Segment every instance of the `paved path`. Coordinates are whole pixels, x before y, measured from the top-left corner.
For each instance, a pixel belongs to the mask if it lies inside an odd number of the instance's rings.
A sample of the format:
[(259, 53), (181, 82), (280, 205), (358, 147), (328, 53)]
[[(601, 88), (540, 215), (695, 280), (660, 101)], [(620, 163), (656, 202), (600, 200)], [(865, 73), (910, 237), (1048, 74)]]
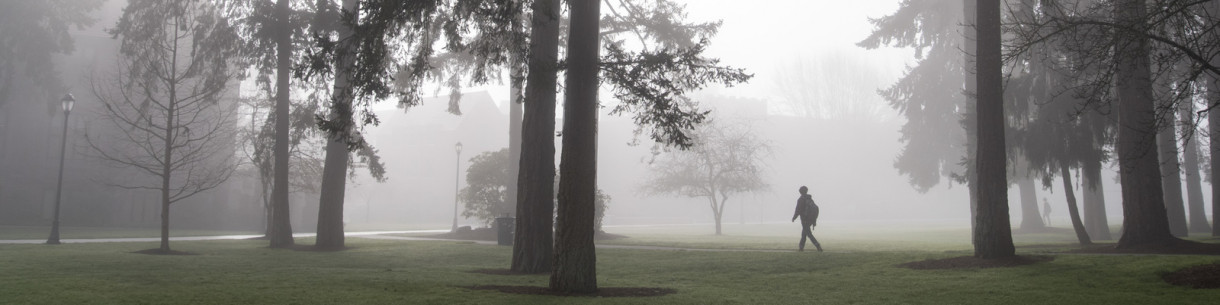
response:
[[(420, 241), (442, 241), (465, 242), (482, 245), (497, 245), (496, 241), (468, 240), (419, 237), (395, 236), (386, 234), (407, 234), (446, 233), (451, 230), (408, 230), (406, 231), (384, 231), (346, 232), (344, 236), (382, 240)], [(795, 252), (791, 250), (759, 249), (710, 249), (656, 246), (622, 245), (608, 245), (598, 244), (596, 248), (607, 249), (625, 249), (671, 251), (720, 252), (770, 252), (774, 253)], [(155, 238), (109, 238), (87, 239), (61, 239), (61, 243), (102, 243), (125, 242), (160, 242), (160, 237)], [(236, 240), (258, 238), (264, 235), (223, 235), (221, 236), (205, 236), (171, 237), (170, 241), (197, 241), (220, 240)], [(45, 243), (45, 239), (20, 239), (16, 240), (0, 240), (0, 244), (40, 244)], [(317, 233), (295, 233), (293, 237), (314, 237)]]
[[(61, 243), (99, 243), (122, 242), (160, 242), (160, 237), (154, 237), (152, 238), (108, 238), (86, 239), (61, 239)], [(224, 235), (220, 236), (198, 236), (170, 237), (170, 241), (195, 241), (218, 240), (232, 240), (249, 239), (263, 237), (263, 235)], [(409, 234), (432, 233), (446, 233), (450, 230), (408, 230), (406, 231), (378, 231), (356, 232), (346, 232), (345, 236), (357, 237), (370, 236), (385, 234)], [(16, 240), (0, 240), (0, 244), (41, 244), (47, 241), (44, 239), (20, 239)], [(314, 237), (317, 233), (300, 233), (292, 235), (295, 237)]]
[[(626, 245), (611, 245), (597, 244), (596, 247), (603, 249), (626, 249), (649, 250), (682, 251), (711, 252), (772, 252), (776, 253), (787, 252), (796, 252), (792, 250), (760, 249), (710, 249), (692, 248), (674, 247), (652, 246)], [(494, 241), (447, 239), (416, 237), (377, 235), (363, 235), (358, 237), (371, 239), (388, 240), (421, 241), (443, 241), (466, 242), (483, 245), (499, 245)]]

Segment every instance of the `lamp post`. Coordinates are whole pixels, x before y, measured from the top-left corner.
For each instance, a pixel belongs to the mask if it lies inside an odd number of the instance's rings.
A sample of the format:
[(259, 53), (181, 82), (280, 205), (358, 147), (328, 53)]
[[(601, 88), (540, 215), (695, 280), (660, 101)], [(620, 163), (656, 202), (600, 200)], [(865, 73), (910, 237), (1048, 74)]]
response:
[(68, 121), (70, 113), (74, 105), (75, 101), (74, 97), (69, 93), (64, 96), (61, 100), (62, 108), (64, 112), (64, 117), (63, 136), (61, 140), (61, 156), (59, 166), (58, 178), (55, 201), (52, 228), (51, 232), (46, 244), (60, 244), (59, 234), (60, 214), (62, 187), (66, 146), (66, 142), (68, 127)]
[(455, 146), (456, 157), (455, 162), (455, 186), (454, 209), (454, 216), (451, 231), (456, 233), (458, 226), (457, 227), (458, 222), (459, 190), (460, 162), (460, 157), (463, 146), (461, 142), (457, 142)]

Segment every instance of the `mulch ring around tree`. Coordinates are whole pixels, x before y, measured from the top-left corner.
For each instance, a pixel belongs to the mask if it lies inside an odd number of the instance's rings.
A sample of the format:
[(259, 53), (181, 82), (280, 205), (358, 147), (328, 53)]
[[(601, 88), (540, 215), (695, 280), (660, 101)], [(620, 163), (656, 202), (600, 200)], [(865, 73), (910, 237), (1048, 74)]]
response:
[(131, 253), (151, 255), (196, 255), (198, 254), (188, 252), (172, 250), (163, 250), (159, 248), (155, 248), (153, 249), (149, 249), (136, 251)]
[(943, 259), (933, 259), (915, 262), (910, 262), (897, 265), (900, 267), (921, 270), (954, 269), (991, 268), (1014, 267), (1035, 264), (1035, 263), (1052, 261), (1055, 258), (1051, 256), (1031, 255), (1022, 255), (1005, 258), (995, 259), (983, 259), (970, 256), (955, 257)]
[[(472, 229), (468, 227), (463, 227), (455, 232), (450, 232), (426, 236), (423, 237), (432, 238), (464, 240), (491, 241), (496, 241), (498, 237), (497, 235), (497, 231), (491, 228), (476, 228)], [(594, 239), (597, 240), (611, 240), (615, 239), (626, 238), (626, 236), (622, 235), (606, 233), (603, 231), (595, 232)]]
[(566, 296), (581, 297), (654, 297), (667, 295), (676, 293), (676, 290), (667, 288), (639, 287), (605, 287), (599, 288), (597, 292), (591, 293), (577, 293), (555, 292), (546, 287), (526, 286), (477, 285), (479, 286), (471, 286), (466, 288), (474, 290), (492, 290), (504, 293), (534, 295)]
[(1173, 285), (1182, 286), (1198, 289), (1215, 289), (1220, 288), (1220, 263), (1214, 263), (1212, 264), (1193, 266), (1162, 275), (1162, 279), (1168, 283)]
[(492, 275), (517, 276), (526, 275), (549, 275), (549, 272), (539, 273), (530, 273), (514, 271), (510, 269), (475, 269), (468, 272), (473, 273)]

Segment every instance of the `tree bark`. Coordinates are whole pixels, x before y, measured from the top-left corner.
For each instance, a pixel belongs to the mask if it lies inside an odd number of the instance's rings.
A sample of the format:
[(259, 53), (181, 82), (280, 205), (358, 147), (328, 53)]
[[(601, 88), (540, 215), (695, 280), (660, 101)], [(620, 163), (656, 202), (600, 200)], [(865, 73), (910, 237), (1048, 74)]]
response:
[[(1212, 228), (1211, 232), (1212, 236), (1220, 236), (1220, 166), (1216, 166), (1220, 163), (1220, 107), (1211, 107), (1208, 113), (1209, 139), (1209, 155), (1211, 167), (1211, 182)], [(1207, 97), (1208, 105), (1215, 105), (1220, 102), (1220, 77), (1211, 74), (1205, 73), (1203, 77), (1207, 80)], [(1205, 7), (1208, 13), (1214, 16), (1220, 13), (1220, 1), (1210, 1)], [(1212, 57), (1211, 62), (1212, 66), (1220, 65), (1220, 58)], [(1215, 26), (1215, 24), (1211, 24), (1208, 26)]]
[[(1115, 70), (1116, 94), (1118, 105), (1118, 137), (1116, 145), (1123, 202), (1124, 228), (1118, 243), (1118, 248), (1129, 248), (1152, 244), (1168, 243), (1177, 240), (1170, 233), (1161, 186), (1161, 177), (1155, 143), (1156, 133), (1156, 120), (1151, 80), (1148, 36), (1137, 32), (1125, 31), (1121, 33), (1129, 39), (1115, 46)], [(1115, 5), (1114, 18), (1122, 24), (1142, 25), (1147, 18), (1145, 2), (1141, 0), (1118, 0)]]
[[(509, 173), (510, 177), (519, 177), (520, 171), (521, 141), (523, 105), (520, 102), (524, 83), (517, 80), (519, 76), (523, 76), (521, 69), (513, 69), (512, 73), (514, 76), (511, 82), (509, 105), (509, 160), (512, 160), (509, 165)], [(517, 209), (518, 201), (518, 179), (510, 179), (506, 188), (507, 206), (502, 207), (498, 213), (506, 214), (515, 214)]]
[[(320, 193), (317, 235), (315, 247), (324, 250), (337, 250), (345, 247), (345, 240), (343, 224), (343, 210), (347, 170), (350, 154), (346, 144), (343, 140), (336, 138), (330, 138), (327, 143), (323, 174)], [(353, 97), (350, 84), (355, 62), (355, 41), (347, 38), (353, 35), (353, 25), (340, 25), (338, 31), (342, 41), (337, 53), (336, 74), (332, 99), (333, 103), (351, 105)], [(359, 11), (358, 0), (343, 0), (343, 10), (353, 12)], [(338, 113), (332, 110), (332, 114)]]
[(977, 47), (976, 56), (978, 93), (977, 94), (977, 144), (978, 203), (974, 239), (975, 257), (986, 259), (1010, 257), (1015, 255), (1008, 212), (1006, 171), (1005, 120), (1003, 110), (1003, 79), (1001, 65), (1000, 0), (978, 0), (977, 5)]
[(715, 235), (720, 236), (722, 235), (722, 203), (718, 203), (718, 201), (714, 193), (709, 195), (709, 199), (714, 218), (715, 228)]
[(1026, 231), (1038, 230), (1047, 227), (1041, 216), (1039, 209), (1036, 191), (1036, 186), (1033, 178), (1027, 177), (1018, 180), (1018, 187), (1020, 194), (1022, 213), (1022, 219), (1020, 229)]
[(1060, 173), (1064, 189), (1065, 196), (1067, 200), (1068, 209), (1073, 228), (1080, 244), (1083, 245), (1090, 245), (1092, 243), (1083, 223), (1077, 206), (1077, 203), (1073, 188), (1073, 184), (1071, 180), (1071, 174), (1067, 165), (1063, 163), (1060, 167)]
[(518, 272), (531, 273), (543, 273), (551, 271), (553, 243), (554, 186), (555, 172), (555, 148), (554, 144), (558, 53), (559, 22), (561, 14), (561, 6), (557, 0), (535, 0), (532, 5), (533, 12), (528, 63), (529, 72), (525, 91), (526, 95), (522, 125), (522, 143), (519, 164), (516, 222), (511, 269)]
[(1083, 162), (1082, 167), (1082, 182), (1083, 204), (1084, 210), (1083, 215), (1085, 227), (1092, 239), (1097, 240), (1108, 240), (1112, 239), (1107, 219), (1103, 189), (1101, 182), (1101, 161), (1094, 159)]
[[(1212, 107), (1208, 112), (1209, 140), (1210, 140), (1209, 151), (1209, 156), (1211, 163), (1211, 196), (1212, 217), (1211, 221), (1212, 227), (1211, 232), (1212, 236), (1220, 236), (1220, 165), (1220, 132), (1220, 107)], [(1212, 76), (1209, 75), (1210, 81), (1208, 89), (1208, 98), (1209, 104), (1213, 105), (1220, 102), (1220, 77)], [(1215, 59), (1212, 64), (1220, 64), (1220, 59)]]
[(1183, 168), (1186, 187), (1187, 203), (1189, 214), (1189, 233), (1209, 233), (1211, 229), (1204, 211), (1200, 173), (1199, 158), (1197, 137), (1199, 133), (1195, 132), (1194, 101), (1184, 101), (1179, 110), (1184, 139)]
[[(1187, 235), (1188, 231), (1182, 194), (1181, 174), (1178, 156), (1177, 143), (1175, 130), (1170, 126), (1158, 129), (1156, 140), (1158, 151), (1162, 190), (1171, 233), (1175, 236), (1182, 237)], [(1165, 111), (1166, 122), (1173, 122), (1174, 116), (1173, 111)], [(1172, 105), (1161, 105), (1167, 109)]]
[(177, 29), (176, 26), (173, 35), (172, 44), (168, 54), (172, 57), (170, 61), (169, 71), (170, 79), (166, 81), (169, 95), (166, 105), (165, 133), (163, 137), (165, 143), (162, 164), (162, 178), (161, 230), (160, 251), (165, 252), (170, 252), (169, 239), (169, 214), (171, 202), (170, 192), (173, 172), (173, 153), (175, 141), (175, 118), (178, 112), (177, 87), (177, 64), (179, 44)]
[(568, 47), (568, 69), (565, 96), (565, 108), (560, 171), (559, 200), (554, 265), (550, 280), (550, 289), (559, 292), (590, 293), (597, 291), (596, 270), (596, 253), (594, 243), (595, 203), (597, 163), (597, 146), (599, 47), (599, 32), (600, 2), (596, 0), (569, 0), (570, 24)]
[(270, 247), (275, 248), (284, 248), (294, 246), (294, 241), (292, 235), (289, 206), (289, 184), (288, 180), (289, 166), (289, 120), (290, 90), (289, 85), (291, 69), (292, 44), (290, 24), (289, 20), (290, 12), (289, 0), (278, 0), (276, 5), (277, 25), (278, 29), (276, 38), (277, 50), (277, 65), (276, 98), (274, 118), (275, 122), (275, 140), (273, 150), (274, 159), (273, 174), (273, 184), (271, 200)]
[[(963, 104), (966, 117), (977, 121), (977, 111), (973, 106), (976, 102), (977, 84), (976, 73), (977, 69), (974, 54), (970, 53), (977, 49), (977, 32), (975, 28), (977, 8), (977, 0), (963, 0), (963, 69), (964, 88), (963, 93), (965, 100)], [(967, 123), (963, 124), (966, 136), (966, 185), (969, 195), (970, 224), (972, 235), (972, 241), (977, 232), (974, 220), (977, 216), (978, 198), (978, 177), (975, 171), (977, 142), (977, 131), (967, 118)]]

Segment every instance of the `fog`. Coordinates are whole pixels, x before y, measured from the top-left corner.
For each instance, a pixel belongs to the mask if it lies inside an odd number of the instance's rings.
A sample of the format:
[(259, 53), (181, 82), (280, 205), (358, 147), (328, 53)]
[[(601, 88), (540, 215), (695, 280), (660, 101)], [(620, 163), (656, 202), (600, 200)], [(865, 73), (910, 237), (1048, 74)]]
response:
[[(893, 84), (915, 60), (914, 50), (894, 48), (867, 50), (855, 45), (873, 30), (868, 20), (893, 13), (898, 1), (770, 1), (767, 7), (751, 1), (717, 0), (685, 0), (691, 21), (723, 20), (723, 25), (706, 54), (755, 75), (749, 83), (729, 88), (714, 86), (690, 95), (718, 121), (749, 122), (752, 132), (774, 148), (762, 161), (765, 189), (728, 196), (723, 221), (728, 224), (786, 223), (790, 220), (800, 186), (806, 186), (821, 209), (821, 222), (828, 225), (914, 223), (968, 227), (969, 219), (967, 188), (942, 176), (939, 184), (921, 193), (893, 165), (904, 145), (899, 130), (906, 119), (876, 92)], [(375, 148), (386, 166), (387, 181), (378, 182), (359, 166), (351, 171), (344, 201), (344, 222), (353, 230), (448, 229), (453, 219), (456, 189), (464, 187), (472, 157), (509, 146), (509, 88), (502, 84), (463, 88), (460, 116), (446, 112), (449, 96), (434, 82), (420, 106), (403, 110), (390, 99), (373, 106), (381, 125), (364, 127), (364, 138)], [(83, 139), (90, 130), (98, 132), (104, 107), (92, 91), (91, 78), (112, 67), (119, 46), (103, 30), (114, 26), (124, 1), (110, 1), (94, 13), (97, 22), (91, 27), (70, 30), (76, 51), (55, 57), (55, 69), (77, 101), (70, 120), (63, 185), (63, 223), (70, 226), (156, 227), (160, 199), (155, 191), (116, 188), (115, 180), (143, 179), (131, 169), (102, 162)], [(63, 114), (59, 110), (59, 95), (32, 89), (38, 85), (18, 77), (0, 111), (0, 225), (48, 225), (52, 216)], [(598, 186), (611, 198), (604, 222), (607, 229), (638, 225), (706, 225), (708, 234), (712, 232), (713, 213), (705, 199), (670, 195), (650, 195), (644, 192), (656, 148), (646, 135), (637, 135), (631, 118), (608, 113), (617, 101), (603, 89), (598, 138)], [(234, 135), (232, 151), (239, 161), (238, 171), (221, 186), (174, 204), (171, 227), (261, 232), (265, 224), (258, 180)], [(293, 229), (309, 233), (317, 224), (318, 193), (294, 190), (291, 199)], [(1112, 164), (1102, 169), (1109, 223), (1119, 223), (1122, 209)], [(846, 106), (802, 116), (791, 100), (803, 94), (796, 87), (809, 87), (827, 103)], [(1067, 226), (1067, 212), (1057, 177), (1050, 189), (1038, 187), (1038, 201), (1047, 200), (1053, 208), (1052, 225)], [(256, 95), (254, 80), (235, 82), (225, 94), (229, 103)], [(820, 85), (845, 72), (866, 76), (846, 87)], [(1013, 224), (1021, 222), (1020, 196), (1013, 185), (1009, 198)], [(482, 220), (460, 217), (458, 225), (483, 226)]]

